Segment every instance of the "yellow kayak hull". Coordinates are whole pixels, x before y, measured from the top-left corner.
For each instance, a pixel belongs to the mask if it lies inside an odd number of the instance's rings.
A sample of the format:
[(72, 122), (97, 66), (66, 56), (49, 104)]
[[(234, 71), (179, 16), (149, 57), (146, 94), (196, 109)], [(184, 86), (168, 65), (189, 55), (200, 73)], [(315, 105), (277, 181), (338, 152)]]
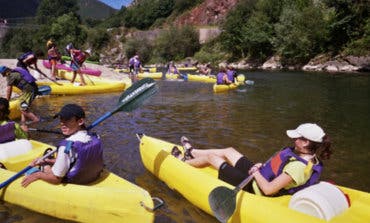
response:
[(138, 78), (150, 78), (157, 79), (161, 79), (163, 74), (161, 73), (163, 72), (143, 72), (145, 73), (140, 73), (138, 74)]
[(11, 101), (10, 99), (9, 107), (10, 111), (9, 118), (12, 120), (17, 119), (21, 117), (20, 105), (21, 101), (18, 99), (12, 99)]
[[(65, 184), (53, 185), (40, 180), (34, 182), (26, 188), (21, 187), (22, 177), (9, 184), (8, 186), (0, 190), (2, 199), (7, 202), (24, 207), (33, 211), (48, 215), (62, 219), (80, 222), (98, 223), (103, 222), (129, 222), (153, 222), (155, 217), (153, 212), (146, 208), (153, 208), (153, 202), (149, 193), (145, 190), (125, 180), (114, 174), (104, 170), (100, 178), (96, 181), (88, 185)], [(6, 161), (2, 161), (8, 170), (0, 170), (0, 181), (5, 181), (21, 169), (25, 167), (34, 159), (42, 154), (45, 149), (52, 146), (35, 141), (31, 141), (33, 146), (32, 152), (16, 157)]]
[[(232, 189), (235, 187), (217, 179), (217, 170), (209, 167), (205, 168), (196, 168), (189, 165), (176, 158), (169, 153), (175, 144), (144, 135), (141, 139), (140, 146), (140, 150), (142, 161), (145, 167), (157, 177), (168, 185), (168, 187), (178, 192), (193, 204), (209, 214), (214, 216), (209, 205), (208, 197), (212, 190), (219, 186), (224, 186)], [(329, 222), (343, 223), (352, 222), (370, 222), (370, 215), (368, 211), (370, 207), (370, 194), (368, 193), (343, 187), (339, 187), (343, 192), (348, 194), (351, 200), (351, 207), (342, 213), (328, 221), (323, 220), (288, 208), (288, 206), (291, 196), (289, 195), (278, 197), (265, 197), (252, 194), (242, 191), (238, 193), (236, 204), (236, 210), (228, 222), (255, 223), (276, 222), (274, 223), (298, 222), (302, 223)], [(181, 149), (183, 147), (176, 145)]]
[(234, 90), (238, 88), (239, 84), (238, 84), (232, 83), (234, 84), (224, 85), (225, 84), (220, 85), (214, 84), (213, 87), (213, 91), (216, 93), (226, 92), (232, 90)]
[(177, 70), (182, 71), (195, 71), (199, 69), (196, 67), (177, 67)]
[(216, 83), (216, 77), (214, 76), (199, 75), (195, 75), (189, 74), (187, 75), (188, 81), (202, 82), (207, 83)]

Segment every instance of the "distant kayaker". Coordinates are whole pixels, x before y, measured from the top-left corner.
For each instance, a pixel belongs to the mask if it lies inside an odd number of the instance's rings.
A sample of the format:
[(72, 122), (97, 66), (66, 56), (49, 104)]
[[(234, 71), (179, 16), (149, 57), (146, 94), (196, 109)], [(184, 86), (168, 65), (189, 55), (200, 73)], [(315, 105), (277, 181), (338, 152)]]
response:
[(12, 95), (12, 90), (13, 86), (16, 87), (22, 91), (22, 95), (20, 96), (19, 100), (21, 100), (20, 106), (21, 114), (21, 118), (22, 128), (27, 131), (26, 121), (29, 120), (33, 123), (39, 122), (39, 118), (33, 113), (29, 110), (33, 101), (38, 94), (38, 87), (36, 83), (36, 79), (25, 69), (20, 67), (14, 68), (16, 69), (11, 69), (5, 66), (0, 66), (0, 73), (7, 79), (6, 98), (8, 100), (10, 100)]
[(226, 71), (228, 80), (232, 82), (233, 83), (235, 82), (235, 78), (237, 77), (236, 71), (232, 65), (227, 65), (227, 69)]
[[(294, 140), (294, 147), (287, 147), (274, 154), (266, 163), (254, 163), (233, 148), (201, 150), (193, 148), (186, 137), (182, 137), (181, 141), (185, 149), (185, 153), (184, 160), (189, 164), (195, 167), (201, 167), (212, 166), (218, 170), (218, 178), (235, 186), (236, 186), (249, 176), (253, 174), (254, 180), (242, 189), (249, 192), (260, 195), (269, 196), (274, 196), (288, 194), (292, 194), (297, 191), (319, 182), (319, 178), (323, 167), (321, 160), (329, 159), (332, 153), (330, 140), (321, 127), (316, 124), (308, 123), (299, 125), (295, 130), (287, 130), (287, 135)], [(180, 157), (179, 150), (174, 147), (173, 154)]]
[(28, 138), (27, 134), (18, 123), (15, 122), (10, 120), (9, 117), (10, 112), (9, 107), (9, 102), (6, 98), (0, 97), (0, 143), (4, 143), (13, 141), (17, 139), (26, 139)]
[(179, 74), (179, 72), (176, 66), (173, 61), (170, 61), (170, 62), (167, 67), (167, 72), (165, 73), (170, 74)]
[(225, 85), (225, 84), (227, 85), (233, 83), (233, 82), (229, 80), (226, 69), (225, 67), (221, 67), (219, 71), (219, 72), (216, 77), (217, 79), (217, 85)]
[(71, 60), (70, 68), (71, 67), (73, 71), (73, 76), (71, 80), (71, 83), (74, 83), (75, 80), (78, 72), (81, 81), (81, 85), (84, 86), (86, 85), (83, 75), (81, 71), (81, 68), (86, 59), (91, 55), (91, 51), (92, 50), (88, 49), (84, 51), (77, 49), (75, 49), (72, 43), (71, 43), (66, 46), (66, 51), (70, 54)]
[(198, 67), (199, 71), (200, 74), (203, 75), (207, 75), (207, 76), (211, 75), (212, 71), (210, 62), (209, 64), (208, 62), (206, 65), (201, 65)]
[(103, 152), (100, 138), (95, 134), (90, 133), (86, 130), (85, 123), (85, 113), (81, 106), (74, 104), (67, 104), (61, 108), (61, 110), (53, 117), (59, 117), (60, 121), (60, 127), (61, 131), (66, 138), (61, 141), (58, 146), (58, 152), (56, 158), (48, 158), (44, 160), (35, 159), (30, 165), (34, 167), (37, 166), (42, 166), (41, 170), (35, 169), (36, 171), (25, 176), (22, 181), (22, 186), (25, 187), (31, 183), (39, 179), (53, 184), (67, 183), (80, 184), (88, 184), (98, 179), (103, 169)]
[(54, 41), (50, 40), (46, 43), (48, 50), (47, 55), (48, 53), (48, 59), (51, 66), (50, 68), (51, 74), (51, 78), (54, 80), (58, 79), (57, 78), (58, 71), (57, 66), (56, 68), (57, 63), (61, 61), (61, 54), (60, 54)]

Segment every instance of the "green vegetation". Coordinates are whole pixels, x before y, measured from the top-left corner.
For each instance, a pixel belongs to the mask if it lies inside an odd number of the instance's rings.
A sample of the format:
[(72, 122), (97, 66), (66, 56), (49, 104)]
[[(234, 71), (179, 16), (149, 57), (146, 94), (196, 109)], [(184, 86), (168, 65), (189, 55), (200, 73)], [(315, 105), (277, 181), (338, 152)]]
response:
[[(62, 50), (66, 44), (71, 42), (78, 48), (92, 48), (94, 53), (92, 59), (98, 59), (99, 52), (107, 46), (115, 35), (120, 35), (127, 58), (139, 52), (142, 62), (166, 62), (172, 60), (179, 60), (189, 57), (194, 57), (201, 62), (235, 61), (246, 58), (253, 61), (262, 62), (272, 55), (279, 55), (284, 65), (295, 64), (303, 64), (319, 54), (369, 55), (370, 49), (370, 4), (362, 0), (239, 0), (238, 5), (228, 15), (224, 22), (220, 26), (223, 32), (218, 38), (201, 46), (198, 41), (198, 32), (193, 26), (175, 27), (171, 26), (171, 22), (177, 17), (205, 1), (203, 0), (137, 0), (133, 6), (127, 8), (123, 7), (110, 17), (101, 22), (96, 18), (80, 19), (81, 1), (94, 1), (92, 0), (41, 0), (36, 15), (36, 21), (32, 24), (18, 28), (12, 28), (3, 39), (0, 46), (0, 57), (15, 57), (25, 50), (46, 50), (45, 42), (49, 39), (53, 39)], [(143, 37), (127, 37), (126, 33), (138, 30), (148, 30), (155, 27), (164, 27), (163, 32), (155, 34), (157, 39)], [(119, 27), (124, 27), (124, 33), (120, 33)], [(107, 28), (117, 28), (108, 33)]]

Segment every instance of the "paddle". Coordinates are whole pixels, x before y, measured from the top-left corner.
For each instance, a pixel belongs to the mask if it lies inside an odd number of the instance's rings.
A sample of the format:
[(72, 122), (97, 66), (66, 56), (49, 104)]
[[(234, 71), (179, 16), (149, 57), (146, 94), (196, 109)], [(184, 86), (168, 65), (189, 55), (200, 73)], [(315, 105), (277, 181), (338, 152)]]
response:
[[(137, 108), (144, 103), (144, 101), (148, 99), (157, 92), (158, 88), (155, 81), (150, 78), (145, 78), (135, 83), (125, 91), (124, 91), (120, 97), (116, 107), (111, 111), (106, 113), (91, 124), (86, 130), (89, 130), (101, 123), (103, 121), (119, 111), (123, 111), (128, 112), (132, 111)], [(33, 166), (28, 166), (11, 177), (7, 180), (0, 184), (0, 189), (6, 186), (28, 171)], [(46, 158), (55, 153), (58, 150), (56, 149), (44, 155), (41, 160)]]
[(253, 179), (253, 175), (251, 175), (245, 179), (238, 185), (232, 190), (224, 186), (220, 186), (212, 190), (208, 197), (208, 200), (212, 211), (215, 216), (220, 222), (225, 223), (227, 222), (234, 212), (236, 208), (236, 196), (239, 191), (243, 188)]

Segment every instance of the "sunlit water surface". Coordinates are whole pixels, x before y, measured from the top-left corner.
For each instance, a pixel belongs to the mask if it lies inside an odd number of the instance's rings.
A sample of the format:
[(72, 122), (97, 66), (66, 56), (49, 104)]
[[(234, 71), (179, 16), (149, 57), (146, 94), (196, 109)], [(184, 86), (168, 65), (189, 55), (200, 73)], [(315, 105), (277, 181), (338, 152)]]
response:
[[(194, 146), (201, 148), (218, 148), (233, 146), (255, 161), (264, 161), (275, 151), (285, 146), (291, 145), (292, 141), (286, 136), (285, 131), (305, 122), (315, 122), (322, 126), (331, 138), (335, 152), (332, 158), (325, 163), (324, 180), (330, 180), (342, 185), (370, 192), (370, 184), (369, 152), (370, 146), (370, 88), (368, 75), (337, 75), (296, 72), (253, 72), (247, 73), (247, 78), (255, 82), (254, 86), (249, 86), (242, 92), (237, 91), (219, 94), (213, 93), (211, 84), (179, 81), (158, 81), (161, 90), (149, 101), (132, 113), (117, 113), (93, 130), (101, 135), (104, 145), (106, 167), (111, 171), (149, 191), (152, 196), (160, 197), (165, 200), (166, 206), (156, 212), (156, 222), (217, 222), (216, 219), (203, 212), (157, 179), (143, 167), (138, 149), (139, 143), (134, 134), (143, 133), (177, 143), (183, 134), (192, 140)], [(58, 121), (51, 118), (63, 104), (72, 102), (82, 105), (87, 112), (88, 122), (90, 123), (114, 108), (120, 93), (111, 94), (47, 97), (36, 100), (33, 108), (37, 114), (41, 114), (43, 120), (36, 128), (58, 129)], [(67, 222), (33, 212), (4, 202), (0, 207), (0, 222)], [(58, 135), (32, 132), (32, 138), (55, 145), (58, 141)]]

